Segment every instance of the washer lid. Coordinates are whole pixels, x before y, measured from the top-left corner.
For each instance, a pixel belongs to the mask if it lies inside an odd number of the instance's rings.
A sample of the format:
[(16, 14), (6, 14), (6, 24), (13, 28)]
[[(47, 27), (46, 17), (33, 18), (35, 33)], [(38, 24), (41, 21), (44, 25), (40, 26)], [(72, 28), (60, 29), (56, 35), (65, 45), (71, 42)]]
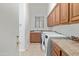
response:
[(56, 33), (48, 33), (44, 34), (45, 38), (48, 37), (65, 37), (67, 36)]

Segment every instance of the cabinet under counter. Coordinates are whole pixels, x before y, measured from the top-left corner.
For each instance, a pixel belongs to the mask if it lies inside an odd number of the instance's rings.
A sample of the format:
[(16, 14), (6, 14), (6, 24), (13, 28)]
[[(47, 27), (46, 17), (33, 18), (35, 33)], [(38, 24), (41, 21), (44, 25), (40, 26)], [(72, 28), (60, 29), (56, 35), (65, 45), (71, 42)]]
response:
[(54, 56), (79, 56), (79, 41), (75, 41), (68, 39), (52, 39), (52, 48), (51, 55)]
[(30, 32), (30, 43), (40, 43), (41, 37), (41, 32)]

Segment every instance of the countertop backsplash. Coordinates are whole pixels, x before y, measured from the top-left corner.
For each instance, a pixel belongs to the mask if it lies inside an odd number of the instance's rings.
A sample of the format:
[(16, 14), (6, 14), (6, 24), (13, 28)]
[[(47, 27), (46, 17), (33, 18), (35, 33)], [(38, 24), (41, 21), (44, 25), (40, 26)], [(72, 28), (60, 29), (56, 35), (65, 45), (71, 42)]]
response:
[(53, 27), (52, 26), (52, 30), (63, 34), (67, 36), (72, 36), (79, 37), (79, 24), (70, 24), (66, 25), (61, 25)]

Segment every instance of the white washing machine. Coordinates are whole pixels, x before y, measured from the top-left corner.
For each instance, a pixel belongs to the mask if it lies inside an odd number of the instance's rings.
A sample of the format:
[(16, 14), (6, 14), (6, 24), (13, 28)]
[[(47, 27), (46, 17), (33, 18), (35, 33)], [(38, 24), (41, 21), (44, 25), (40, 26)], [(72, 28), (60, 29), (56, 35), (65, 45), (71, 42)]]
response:
[[(50, 44), (51, 44), (51, 43), (49, 38), (52, 37), (53, 38), (62, 37), (66, 37), (66, 36), (59, 34), (55, 32), (42, 32), (41, 36), (42, 40), (41, 45), (42, 45), (42, 49), (45, 55), (45, 56), (49, 56), (50, 54), (50, 49), (51, 49), (49, 45)], [(50, 42), (49, 44), (48, 42), (49, 42)]]

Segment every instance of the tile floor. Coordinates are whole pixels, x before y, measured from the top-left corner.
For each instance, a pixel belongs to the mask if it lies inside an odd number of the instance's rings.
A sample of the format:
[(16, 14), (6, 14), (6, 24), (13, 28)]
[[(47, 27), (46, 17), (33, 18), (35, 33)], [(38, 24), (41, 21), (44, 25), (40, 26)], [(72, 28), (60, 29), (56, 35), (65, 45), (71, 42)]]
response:
[(28, 49), (24, 52), (20, 52), (20, 56), (44, 56), (44, 55), (41, 49), (40, 44), (41, 43), (31, 43)]

